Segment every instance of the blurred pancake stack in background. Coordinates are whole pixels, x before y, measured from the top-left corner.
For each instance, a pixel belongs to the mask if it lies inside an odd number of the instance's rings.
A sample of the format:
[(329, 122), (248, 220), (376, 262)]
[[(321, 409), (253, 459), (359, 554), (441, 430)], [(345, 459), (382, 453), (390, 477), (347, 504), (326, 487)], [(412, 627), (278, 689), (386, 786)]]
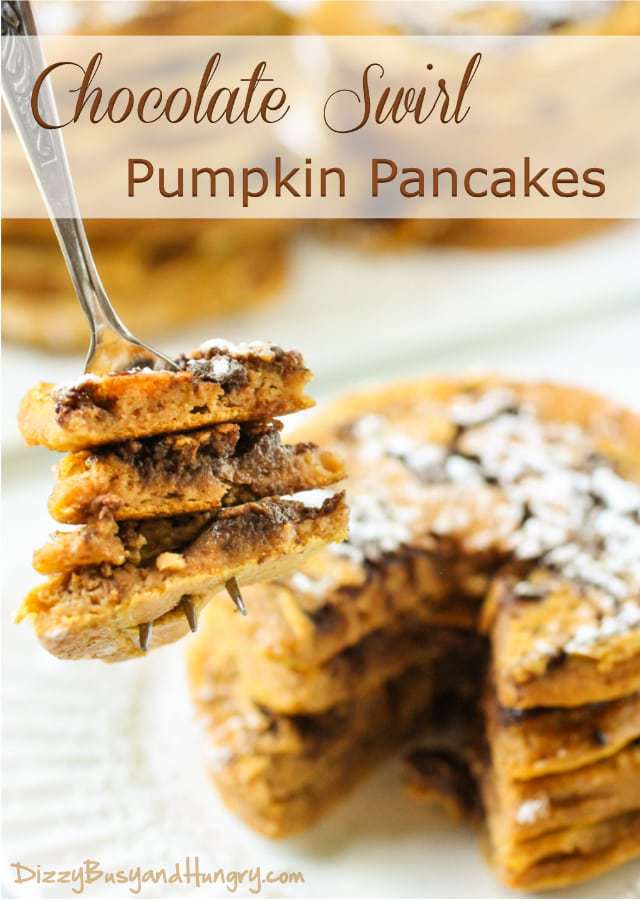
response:
[[(356, 249), (392, 252), (408, 248), (460, 246), (478, 250), (555, 244), (590, 235), (612, 225), (610, 219), (465, 219), (433, 218), (280, 220), (264, 219), (89, 219), (86, 227), (105, 286), (131, 330), (151, 338), (196, 321), (216, 322), (225, 315), (250, 309), (278, 291), (286, 275), (290, 249), (295, 236), (304, 231), (331, 238)], [(518, 117), (538, 116), (543, 137), (558, 118), (549, 97), (536, 95), (529, 110), (519, 108), (508, 72), (513, 60), (528, 52), (527, 45), (510, 43), (512, 36), (553, 35), (640, 35), (640, 4), (631, 0), (541, 3), (501, 0), (470, 3), (363, 0), (293, 3), (198, 0), (135, 3), (114, 0), (107, 2), (40, 3), (36, 11), (42, 32), (123, 35), (280, 35), (296, 34), (339, 35), (499, 35), (505, 42), (505, 73), (501, 81), (497, 131), (491, 145), (502, 151), (510, 133), (518, 134)], [(3, 282), (4, 304), (3, 331), (5, 339), (61, 352), (81, 350), (89, 334), (48, 221), (5, 219), (2, 224), (4, 252)], [(585, 64), (585, 75), (570, 80), (573, 62), (558, 62), (547, 81), (571, 83), (566, 103), (573, 103), (572, 90), (581, 103), (565, 123), (575, 147), (588, 144), (596, 161), (602, 154), (618, 159), (631, 184), (637, 184), (637, 149), (628, 140), (623, 87), (629, 92), (629, 74), (605, 47), (591, 66)], [(612, 126), (585, 137), (583, 130), (591, 125), (584, 106), (592, 98), (612, 98), (604, 107)], [(429, 138), (434, 155), (464, 163), (465, 148), (451, 142), (435, 148), (432, 132)], [(361, 60), (345, 52), (335, 63), (357, 83)], [(218, 147), (217, 159), (225, 159), (230, 146)], [(116, 152), (104, 146), (95, 148), (96, 155)], [(310, 83), (323, 88), (320, 72)], [(407, 59), (417, 46), (407, 41)], [(586, 77), (593, 78), (593, 90), (585, 88)], [(313, 53), (302, 65), (314, 66)]]
[[(257, 305), (281, 286), (285, 270), (288, 239), (292, 224), (285, 220), (164, 219), (88, 219), (87, 231), (105, 287), (115, 301), (119, 313), (133, 332), (145, 335), (163, 334), (180, 325), (204, 319), (211, 320)], [(75, 296), (49, 221), (4, 219), (2, 225), (4, 254), (3, 279), (3, 333), (6, 340), (23, 342), (60, 352), (83, 349), (89, 339), (86, 323)], [(286, 34), (290, 31), (291, 19), (268, 2), (212, 2), (208, 1), (126, 3), (126, 1), (52, 4), (50, 10), (35, 8), (43, 34), (49, 26), (54, 33), (63, 26), (78, 34), (145, 35), (183, 35)]]
[[(525, 134), (532, 122), (541, 147), (554, 147), (555, 143), (577, 149), (588, 145), (594, 159), (614, 160), (618, 169), (628, 168), (628, 182), (631, 187), (637, 182), (636, 160), (639, 154), (630, 148), (633, 138), (626, 134), (624, 105), (631, 101), (629, 79), (633, 80), (620, 55), (609, 45), (580, 47), (575, 58), (556, 58), (532, 41), (515, 40), (535, 36), (632, 36), (640, 34), (640, 4), (631, 0), (598, 0), (591, 2), (568, 0), (461, 0), (318, 0), (307, 5), (295, 24), (298, 32), (328, 36), (389, 35), (426, 38), (418, 43), (407, 40), (404, 57), (394, 60), (411, 75), (421, 66), (425, 42), (431, 54), (441, 48), (436, 36), (497, 36), (503, 39), (503, 63), (497, 72), (484, 71), (481, 97), (494, 99), (490, 113), (480, 124), (481, 132), (472, 134), (471, 148), (466, 148), (463, 134), (441, 139), (432, 131), (426, 139), (413, 131), (409, 136), (406, 156), (417, 161), (428, 152), (440, 166), (467, 159), (470, 165), (483, 165), (475, 157), (479, 148), (493, 148), (492, 157), (512, 161), (518, 157), (517, 145), (518, 133)], [(515, 218), (342, 220), (335, 231), (335, 223), (317, 223), (320, 231), (345, 237), (357, 246), (384, 250), (427, 243), (483, 250), (551, 245), (583, 238), (612, 226), (618, 220), (575, 218)], [(332, 62), (329, 71), (351, 72), (350, 83), (359, 86), (370, 51), (365, 48), (356, 60), (350, 44), (341, 55), (340, 45), (331, 46)], [(595, 127), (586, 105), (595, 97), (603, 99), (597, 115), (607, 113), (607, 129)], [(469, 56), (466, 45), (454, 50), (462, 65)], [(527, 74), (532, 82), (524, 95), (521, 87)], [(390, 157), (388, 150), (375, 155)], [(393, 79), (404, 84), (402, 76)]]

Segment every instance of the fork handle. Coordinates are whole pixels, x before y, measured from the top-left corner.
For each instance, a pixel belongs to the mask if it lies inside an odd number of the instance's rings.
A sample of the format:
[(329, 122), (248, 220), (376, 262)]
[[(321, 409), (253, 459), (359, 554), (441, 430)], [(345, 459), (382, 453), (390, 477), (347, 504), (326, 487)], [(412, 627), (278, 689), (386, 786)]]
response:
[[(37, 124), (31, 111), (31, 95), (35, 78), (46, 67), (30, 3), (25, 0), (2, 0), (2, 88), (4, 100), (43, 198), (77, 295), (91, 327), (91, 355), (100, 332), (109, 326), (124, 334), (128, 332), (111, 306), (98, 273), (88, 242), (71, 177), (62, 135), (60, 129), (46, 130)], [(49, 81), (45, 81), (39, 93), (39, 108), (47, 122), (59, 122), (55, 101)]]

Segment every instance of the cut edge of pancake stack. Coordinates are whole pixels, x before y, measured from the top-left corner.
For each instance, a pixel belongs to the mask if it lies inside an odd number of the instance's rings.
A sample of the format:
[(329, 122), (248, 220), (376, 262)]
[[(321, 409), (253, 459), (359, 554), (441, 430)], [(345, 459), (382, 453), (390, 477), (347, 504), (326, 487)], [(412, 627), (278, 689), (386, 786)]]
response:
[(78, 525), (73, 531), (58, 531), (34, 556), (34, 568), (51, 578), (28, 593), (18, 617), (32, 619), (39, 640), (54, 656), (124, 660), (173, 641), (196, 629), (198, 615), (213, 595), (226, 585), (239, 608), (244, 609), (237, 584), (276, 577), (327, 542), (340, 541), (346, 536), (347, 513), (343, 494), (298, 499), (299, 493), (327, 488), (345, 476), (339, 459), (309, 443), (282, 444), (278, 417), (313, 405), (303, 390), (311, 375), (299, 353), (260, 342), (237, 345), (216, 338), (176, 360), (177, 371), (140, 367), (103, 376), (87, 375), (71, 385), (38, 384), (22, 401), (19, 423), (26, 442), (69, 453), (61, 460), (48, 509), (57, 521)]
[(429, 627), (419, 621), (378, 629), (316, 666), (301, 670), (261, 653), (255, 641), (255, 630), (266, 625), (256, 616), (251, 593), (248, 618), (231, 623), (229, 609), (217, 604), (208, 609), (202, 629), (190, 646), (188, 658), (191, 687), (206, 736), (208, 769), (226, 803), (254, 828), (275, 838), (300, 833), (350, 790), (388, 753), (436, 718), (443, 707), (474, 692), (474, 680), (485, 656), (482, 640), (455, 628)]
[[(210, 607), (203, 633), (192, 641), (189, 658), (192, 694), (204, 721), (211, 773), (226, 803), (255, 828), (275, 836), (293, 833), (314, 822), (330, 803), (341, 798), (380, 757), (430, 723), (445, 699), (457, 694), (466, 720), (481, 725), (449, 752), (414, 751), (409, 760), (414, 796), (443, 800), (462, 814), (477, 814), (480, 795), (486, 811), (496, 871), (509, 886), (534, 890), (578, 882), (640, 854), (640, 570), (640, 419), (587, 391), (548, 384), (527, 384), (488, 379), (418, 381), (347, 395), (305, 423), (305, 435), (340, 454), (349, 474), (350, 537), (346, 543), (323, 549), (290, 576), (246, 589), (249, 616), (232, 633), (219, 625), (225, 610)], [(483, 700), (478, 697), (485, 679), (481, 635), (489, 641), (490, 663)], [(225, 646), (211, 639), (225, 633)]]
[(494, 693), (488, 690), (486, 704), (488, 755), (481, 777), (482, 788), (496, 867), (502, 879), (518, 889), (549, 889), (587, 879), (640, 854), (640, 695), (636, 693), (616, 700), (566, 708), (505, 709), (498, 706)]

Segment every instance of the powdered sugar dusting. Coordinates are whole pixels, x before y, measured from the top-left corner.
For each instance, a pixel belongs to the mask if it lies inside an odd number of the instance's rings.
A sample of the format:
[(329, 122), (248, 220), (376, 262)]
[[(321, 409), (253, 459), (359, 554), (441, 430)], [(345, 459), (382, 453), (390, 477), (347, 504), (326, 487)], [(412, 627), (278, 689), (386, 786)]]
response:
[(290, 584), (295, 590), (305, 594), (309, 594), (320, 599), (325, 595), (327, 591), (334, 587), (336, 581), (330, 576), (314, 578), (302, 572), (296, 572), (290, 578)]
[(521, 559), (539, 559), (569, 579), (589, 584), (619, 601), (640, 593), (640, 491), (636, 485), (619, 477), (597, 453), (585, 433), (574, 425), (541, 422), (530, 409), (507, 413), (479, 428), (469, 430), (461, 439), (461, 447), (476, 459), (482, 472), (500, 486), (511, 502), (522, 506), (524, 521), (512, 538), (514, 554)]
[[(494, 388), (477, 395), (464, 394), (451, 401), (447, 413), (456, 434), (448, 444), (416, 438), (380, 414), (367, 414), (352, 424), (350, 431), (357, 463), (369, 474), (358, 481), (351, 497), (351, 537), (335, 551), (359, 561), (378, 557), (412, 541), (412, 527), (426, 499), (437, 499), (437, 485), (450, 500), (437, 508), (429, 528), (433, 535), (481, 533), (481, 547), (502, 539), (516, 559), (533, 562), (590, 591), (583, 624), (564, 649), (570, 653), (587, 653), (601, 641), (640, 627), (640, 487), (618, 475), (594, 445), (587, 433), (575, 424), (540, 420), (533, 408), (522, 405), (508, 388)], [(400, 496), (386, 497), (384, 461), (399, 461), (417, 478), (413, 489)], [(532, 599), (545, 595), (544, 589), (521, 582), (515, 595)], [(537, 656), (551, 656), (559, 650), (552, 641), (542, 637), (534, 651)], [(491, 490), (498, 492), (503, 508), (497, 507)], [(482, 521), (493, 522), (482, 534)]]
[[(449, 0), (445, 3), (436, 4), (426, 3), (421, 0), (414, 0), (402, 4), (386, 3), (379, 8), (382, 19), (414, 34), (439, 34), (456, 33), (460, 31), (478, 32), (479, 24), (473, 13), (487, 8), (487, 0)], [(584, 22), (604, 16), (611, 10), (611, 4), (605, 0), (519, 0), (516, 9), (522, 15), (516, 26), (518, 34), (540, 33), (562, 24)]]
[(349, 500), (350, 511), (349, 532), (349, 541), (332, 547), (334, 553), (344, 555), (357, 562), (361, 562), (365, 559), (375, 559), (386, 553), (392, 552), (411, 540), (412, 536), (410, 525), (417, 515), (417, 510), (394, 503), (381, 492), (378, 496), (364, 493), (351, 496)]
[(233, 366), (232, 361), (229, 357), (223, 356), (212, 359), (211, 367), (212, 375), (214, 379), (221, 381), (232, 375), (233, 371)]
[(640, 604), (632, 601), (626, 601), (617, 609), (613, 615), (606, 615), (596, 624), (590, 624), (586, 623), (578, 628), (574, 636), (565, 646), (565, 650), (570, 653), (579, 654), (588, 652), (591, 647), (601, 640), (624, 634), (635, 628), (640, 628)]
[(263, 341), (244, 342), (236, 343), (230, 341), (222, 338), (212, 338), (201, 344), (199, 348), (200, 352), (206, 354), (213, 350), (220, 350), (230, 355), (235, 358), (257, 357), (266, 361), (270, 361), (274, 359), (275, 350), (274, 345)]
[(545, 796), (540, 798), (530, 799), (522, 803), (519, 807), (516, 813), (516, 822), (521, 825), (529, 825), (537, 822), (544, 818), (549, 812), (549, 801)]
[(56, 398), (61, 399), (66, 395), (72, 392), (80, 390), (92, 384), (97, 384), (102, 380), (101, 377), (91, 373), (85, 373), (76, 380), (65, 382), (61, 382), (55, 385), (52, 393)]
[(57, 383), (52, 390), (53, 397), (59, 401), (63, 401), (70, 395), (76, 392), (81, 391), (91, 385), (95, 385), (101, 383), (105, 377), (111, 377), (119, 375), (125, 375), (140, 374), (165, 377), (167, 369), (154, 369), (149, 366), (135, 366), (133, 368), (109, 372), (102, 376), (92, 373), (84, 373), (75, 380)]
[(282, 496), (284, 500), (289, 500), (303, 503), (306, 507), (314, 509), (320, 509), (323, 505), (325, 501), (333, 495), (332, 490), (322, 489), (310, 489), (308, 490), (299, 492), (294, 494)]
[[(213, 338), (201, 344), (198, 349), (201, 354), (206, 355), (214, 350), (223, 352), (208, 363), (208, 372), (212, 380), (223, 382), (237, 373), (237, 364), (233, 361), (246, 359), (250, 357), (258, 358), (266, 362), (272, 362), (275, 356), (276, 348), (273, 344), (262, 341), (245, 342), (235, 343), (222, 338)], [(102, 381), (102, 377), (91, 373), (85, 373), (76, 380), (57, 384), (53, 389), (53, 393), (56, 399), (63, 400), (69, 394)], [(166, 372), (166, 370), (155, 370), (148, 366), (135, 368), (129, 372), (152, 374), (156, 372)], [(198, 358), (191, 360), (187, 355), (186, 363), (187, 369), (195, 369), (199, 364)]]
[(450, 416), (453, 422), (464, 427), (474, 426), (494, 418), (499, 414), (514, 406), (515, 398), (512, 392), (505, 388), (495, 388), (487, 391), (478, 398), (468, 397), (461, 397), (453, 401), (450, 408)]

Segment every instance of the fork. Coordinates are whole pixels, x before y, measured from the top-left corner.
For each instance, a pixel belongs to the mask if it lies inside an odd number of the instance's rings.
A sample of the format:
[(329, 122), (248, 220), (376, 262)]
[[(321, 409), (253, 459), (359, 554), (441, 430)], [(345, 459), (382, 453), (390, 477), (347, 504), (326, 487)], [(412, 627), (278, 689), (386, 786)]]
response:
[[(90, 345), (85, 361), (85, 372), (100, 375), (110, 372), (141, 367), (178, 371), (178, 367), (172, 359), (140, 340), (129, 331), (112, 306), (97, 270), (81, 216), (60, 129), (46, 130), (38, 126), (31, 111), (31, 94), (36, 77), (46, 67), (30, 3), (26, 0), (2, 0), (2, 93), (11, 118), (42, 196), (80, 304), (88, 320), (90, 329)], [(54, 96), (49, 82), (45, 81), (40, 91), (39, 106), (47, 122), (59, 122)], [(238, 611), (244, 615), (246, 611), (236, 579), (226, 582), (226, 588)], [(182, 599), (182, 609), (192, 632), (197, 630), (196, 609), (188, 599)], [(145, 652), (151, 643), (152, 622), (139, 624), (139, 644)]]

